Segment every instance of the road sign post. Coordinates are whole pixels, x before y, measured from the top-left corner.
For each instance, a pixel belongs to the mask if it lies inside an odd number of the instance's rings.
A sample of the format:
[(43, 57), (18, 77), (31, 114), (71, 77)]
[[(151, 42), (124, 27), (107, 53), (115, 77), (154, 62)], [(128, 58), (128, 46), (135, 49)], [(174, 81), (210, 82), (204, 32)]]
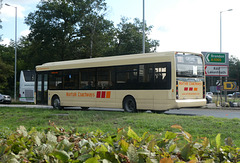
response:
[[(221, 86), (222, 84), (222, 78), (223, 76), (226, 77), (225, 83), (226, 81), (227, 83), (227, 77), (229, 76), (228, 72), (229, 62), (229, 55), (228, 53), (216, 52), (202, 52), (205, 58), (205, 72), (206, 76), (218, 76), (220, 79)], [(227, 102), (227, 91), (225, 91), (225, 102)], [(220, 95), (222, 101), (222, 92), (220, 91), (221, 92)]]

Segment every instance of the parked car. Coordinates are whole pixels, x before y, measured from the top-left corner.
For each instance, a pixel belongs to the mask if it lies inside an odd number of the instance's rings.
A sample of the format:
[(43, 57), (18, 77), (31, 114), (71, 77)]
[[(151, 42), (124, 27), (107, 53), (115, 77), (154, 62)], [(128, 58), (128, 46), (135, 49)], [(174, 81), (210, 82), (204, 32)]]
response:
[(234, 98), (240, 98), (240, 92), (234, 92), (233, 95)]
[(212, 103), (212, 97), (210, 95), (206, 95), (207, 104), (208, 103)]
[(213, 95), (213, 93), (211, 92), (206, 92), (206, 94), (212, 97)]
[(230, 97), (233, 97), (233, 94), (229, 94), (226, 96)]
[(7, 95), (4, 95), (0, 93), (0, 103), (11, 103), (11, 96)]

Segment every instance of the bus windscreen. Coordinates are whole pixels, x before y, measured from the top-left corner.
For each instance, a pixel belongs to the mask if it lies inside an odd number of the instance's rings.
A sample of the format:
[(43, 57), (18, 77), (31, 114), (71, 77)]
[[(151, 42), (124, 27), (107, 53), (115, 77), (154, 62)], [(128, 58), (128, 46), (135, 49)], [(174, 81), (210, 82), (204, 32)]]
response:
[(177, 77), (204, 77), (204, 73), (203, 60), (201, 56), (200, 55), (188, 54), (177, 54), (176, 57), (176, 73)]

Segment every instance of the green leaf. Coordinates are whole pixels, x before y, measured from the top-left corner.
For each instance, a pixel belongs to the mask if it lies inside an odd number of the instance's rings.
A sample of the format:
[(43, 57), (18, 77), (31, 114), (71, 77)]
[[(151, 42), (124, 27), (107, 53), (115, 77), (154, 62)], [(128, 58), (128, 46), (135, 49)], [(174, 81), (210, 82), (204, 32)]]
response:
[(103, 140), (112, 146), (113, 146), (113, 140), (111, 136), (108, 136), (108, 137)]
[(204, 137), (203, 139), (203, 143), (202, 144), (204, 148), (208, 147), (209, 146), (209, 142), (208, 138)]
[(25, 138), (28, 134), (28, 133), (25, 127), (24, 126), (20, 126), (17, 130), (18, 133), (23, 135)]
[(221, 134), (218, 134), (216, 137), (216, 143), (217, 151), (219, 151), (221, 144)]
[(3, 154), (4, 154), (6, 147), (7, 146), (4, 145), (0, 146), (0, 159)]
[(99, 161), (98, 161), (100, 158), (98, 155), (97, 156), (90, 158), (85, 161), (85, 163), (99, 163)]
[(169, 153), (173, 152), (176, 148), (178, 146), (176, 144), (172, 144), (169, 148)]
[(79, 160), (83, 162), (90, 158), (92, 158), (92, 155), (90, 154), (85, 154), (80, 156), (79, 155), (78, 160)]
[(127, 155), (131, 162), (138, 162), (139, 158), (136, 150), (133, 144), (130, 144), (129, 149), (128, 147)]
[(36, 135), (31, 137), (33, 138), (33, 139), (36, 145), (39, 146), (41, 145), (41, 141), (39, 137)]
[(181, 155), (186, 162), (191, 154), (191, 146), (192, 145), (189, 144), (185, 145), (181, 152)]
[(80, 148), (81, 147), (85, 146), (90, 142), (88, 140), (82, 139), (79, 143)]
[(149, 143), (148, 148), (151, 152), (155, 152), (155, 149), (154, 148), (156, 144), (156, 142), (157, 141), (153, 140)]
[(47, 135), (47, 139), (49, 144), (53, 144), (53, 145), (57, 144), (57, 137), (50, 132), (48, 132)]
[(104, 153), (108, 152), (108, 151), (107, 147), (102, 144), (96, 148), (96, 152), (100, 153)]
[(232, 147), (234, 145), (233, 142), (232, 138), (229, 137), (225, 139), (225, 144)]
[(126, 152), (127, 152), (129, 146), (129, 142), (128, 144), (123, 138), (119, 143), (120, 143), (120, 147), (121, 146), (123, 151)]
[(54, 156), (58, 159), (64, 162), (68, 161), (70, 158), (71, 157), (67, 154), (68, 153), (62, 150), (56, 150), (51, 154)]
[(165, 134), (165, 139), (172, 139), (176, 138), (177, 134), (172, 132), (167, 131)]
[(128, 134), (127, 134), (130, 138), (137, 139), (135, 140), (140, 141), (140, 139), (138, 135), (129, 127), (128, 130)]

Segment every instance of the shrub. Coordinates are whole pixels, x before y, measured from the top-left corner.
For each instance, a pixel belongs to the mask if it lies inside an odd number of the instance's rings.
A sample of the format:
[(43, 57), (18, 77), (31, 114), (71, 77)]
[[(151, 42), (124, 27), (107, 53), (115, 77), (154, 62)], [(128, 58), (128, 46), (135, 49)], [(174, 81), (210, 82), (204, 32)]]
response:
[(174, 125), (170, 127), (180, 130), (177, 132), (172, 132), (166, 131), (164, 134), (152, 135), (146, 132), (140, 137), (129, 127), (126, 131), (124, 128), (118, 129), (117, 133), (115, 134), (104, 133), (100, 131), (85, 133), (80, 133), (75, 130), (66, 131), (62, 128), (58, 128), (53, 122), (49, 122), (51, 127), (44, 131), (40, 132), (33, 128), (28, 132), (22, 125), (13, 133), (5, 138), (0, 139), (0, 162), (70, 162), (74, 163), (81, 162), (91, 163), (98, 162), (120, 162), (133, 163), (142, 162), (153, 163), (158, 162), (162, 163), (181, 162), (236, 162), (240, 161), (240, 148), (234, 146), (231, 138), (225, 139), (225, 145), (221, 146), (221, 134), (217, 135), (215, 140), (211, 142), (208, 138), (204, 137), (193, 140), (191, 135), (178, 125)]

